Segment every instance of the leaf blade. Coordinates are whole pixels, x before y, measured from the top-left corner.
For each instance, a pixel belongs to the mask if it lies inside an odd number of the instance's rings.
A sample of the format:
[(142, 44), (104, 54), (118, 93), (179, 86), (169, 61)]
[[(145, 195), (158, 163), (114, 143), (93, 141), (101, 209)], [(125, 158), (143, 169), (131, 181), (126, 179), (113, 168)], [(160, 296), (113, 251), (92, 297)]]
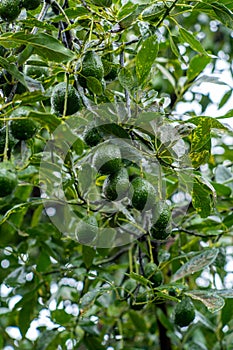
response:
[(172, 282), (174, 282), (186, 276), (194, 273), (199, 271), (208, 266), (215, 260), (218, 254), (218, 249), (209, 249), (205, 251), (192, 258), (186, 263), (179, 268), (175, 273), (172, 278)]
[(159, 46), (157, 40), (157, 36), (153, 35), (148, 38), (144, 40), (140, 49), (136, 56), (136, 72), (139, 84), (143, 84), (145, 80), (148, 76), (150, 72), (152, 66), (158, 53)]

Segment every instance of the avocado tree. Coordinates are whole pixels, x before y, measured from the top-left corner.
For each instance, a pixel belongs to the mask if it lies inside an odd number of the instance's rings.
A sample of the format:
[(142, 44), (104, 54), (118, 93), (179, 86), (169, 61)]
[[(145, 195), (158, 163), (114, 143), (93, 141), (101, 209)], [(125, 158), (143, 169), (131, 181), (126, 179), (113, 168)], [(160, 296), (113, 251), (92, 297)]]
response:
[[(227, 121), (233, 116), (229, 106), (232, 100), (232, 52), (233, 4), (231, 0), (164, 1), (79, 0), (1, 0), (0, 5), (0, 128), (0, 296), (0, 347), (5, 350), (20, 349), (52, 350), (71, 349), (99, 350), (104, 349), (229, 350), (233, 348), (232, 236), (233, 219), (232, 130)], [(214, 103), (216, 115), (211, 114)]]

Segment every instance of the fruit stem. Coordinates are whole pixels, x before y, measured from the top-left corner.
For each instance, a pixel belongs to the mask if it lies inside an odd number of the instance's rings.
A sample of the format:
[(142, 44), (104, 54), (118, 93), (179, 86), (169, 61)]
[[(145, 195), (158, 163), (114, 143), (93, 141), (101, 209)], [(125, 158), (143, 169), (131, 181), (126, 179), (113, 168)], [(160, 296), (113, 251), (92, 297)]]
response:
[(158, 192), (159, 198), (162, 202), (162, 180), (163, 182), (162, 177), (162, 175), (161, 166), (157, 167), (159, 168), (158, 171)]
[(131, 246), (128, 252), (129, 260), (129, 269), (130, 273), (133, 272), (133, 256), (132, 251), (133, 247)]
[(5, 121), (6, 129), (5, 145), (4, 149), (3, 160), (5, 163), (8, 159), (8, 154), (7, 156), (8, 152), (9, 138), (9, 125), (7, 121)]
[(69, 26), (71, 26), (71, 23), (68, 17), (63, 9), (59, 4), (58, 2), (54, 0), (50, 0), (49, 3), (51, 5), (55, 5), (60, 12), (65, 18), (66, 21)]
[[(126, 106), (128, 114), (128, 121), (131, 117), (131, 110), (130, 106), (131, 104), (129, 91), (126, 89), (124, 90), (125, 94)], [(120, 63), (121, 67), (124, 67), (124, 51), (122, 50), (120, 54)]]
[(154, 262), (153, 253), (151, 242), (150, 237), (151, 236), (147, 235), (147, 241), (149, 250), (150, 262)]
[(69, 77), (67, 72), (65, 75), (66, 88), (65, 95), (64, 105), (63, 112), (63, 117), (67, 116), (66, 115), (67, 107), (68, 94), (69, 82)]
[(117, 323), (118, 325), (119, 333), (121, 337), (120, 340), (119, 349), (124, 349), (124, 343), (123, 332), (122, 323), (120, 319), (118, 319)]

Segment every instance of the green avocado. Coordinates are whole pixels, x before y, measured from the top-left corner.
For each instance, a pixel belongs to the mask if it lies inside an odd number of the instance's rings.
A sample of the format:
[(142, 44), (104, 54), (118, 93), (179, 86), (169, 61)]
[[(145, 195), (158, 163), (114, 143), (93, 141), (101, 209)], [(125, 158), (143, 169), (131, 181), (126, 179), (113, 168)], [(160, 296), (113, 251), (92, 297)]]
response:
[(143, 210), (147, 210), (151, 209), (154, 205), (156, 201), (156, 191), (153, 185), (148, 181), (143, 178), (139, 177), (135, 177), (132, 181), (131, 184), (132, 186), (130, 191), (132, 195), (132, 206), (138, 210), (142, 211)]
[(119, 200), (125, 197), (126, 194), (129, 187), (129, 178), (128, 173), (126, 168), (121, 168), (121, 169), (109, 175), (105, 180), (103, 184), (103, 192), (106, 198), (113, 201), (115, 200)]
[(1, 163), (0, 172), (0, 197), (4, 197), (11, 194), (14, 190), (17, 184), (17, 177), (15, 173), (6, 168), (4, 168), (4, 163)]
[(120, 148), (116, 145), (107, 143), (103, 143), (105, 144), (102, 144), (97, 148), (93, 157), (93, 164), (99, 173), (107, 175), (110, 174), (117, 172), (121, 168), (122, 164), (121, 153)]
[(11, 114), (11, 118), (15, 118), (17, 119), (12, 119), (10, 123), (10, 130), (13, 137), (18, 140), (27, 140), (33, 137), (35, 134), (37, 130), (37, 125), (33, 120), (29, 119), (27, 119), (30, 109), (26, 107), (21, 107), (17, 109)]
[(66, 97), (67, 99), (66, 111), (65, 115), (71, 115), (79, 111), (82, 107), (82, 103), (81, 98), (78, 92), (73, 86), (69, 84), (67, 88), (67, 86), (66, 82), (62, 82), (58, 84), (54, 87), (54, 88), (51, 95), (51, 105), (53, 112), (61, 116), (63, 114), (65, 103)]
[(88, 51), (84, 56), (82, 63), (82, 67), (79, 78), (78, 79), (81, 86), (86, 87), (87, 87), (87, 83), (86, 78), (91, 77), (93, 77), (100, 81), (102, 81), (104, 76), (104, 69), (103, 64), (101, 58), (98, 54), (93, 51)]
[(175, 316), (174, 320), (175, 324), (181, 327), (185, 327), (187, 326), (194, 320), (195, 316), (195, 309), (193, 305), (188, 297), (186, 297), (182, 299), (182, 301), (177, 304), (176, 303), (175, 312)]
[(22, 6), (23, 7), (27, 9), (25, 10), (33, 10), (39, 7), (41, 3), (41, 0), (21, 0)]
[(10, 22), (15, 20), (19, 15), (21, 11), (21, 1), (19, 0), (1, 0), (0, 5), (0, 15), (3, 20)]
[[(163, 206), (162, 210), (160, 213), (158, 218), (152, 226), (150, 230), (150, 231), (152, 238), (159, 240), (163, 240), (167, 239), (171, 232), (171, 228), (170, 228), (169, 224), (171, 217), (171, 211), (170, 206), (166, 203), (164, 203)], [(153, 216), (156, 218), (156, 215)], [(157, 208), (154, 209), (157, 210)], [(152, 220), (153, 222), (153, 217)]]

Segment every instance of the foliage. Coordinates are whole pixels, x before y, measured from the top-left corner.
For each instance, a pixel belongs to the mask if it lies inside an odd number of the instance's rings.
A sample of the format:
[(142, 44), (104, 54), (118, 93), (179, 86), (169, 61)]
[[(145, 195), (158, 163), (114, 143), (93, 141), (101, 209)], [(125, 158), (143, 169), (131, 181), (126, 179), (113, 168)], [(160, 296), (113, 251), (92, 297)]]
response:
[[(41, 2), (16, 1), (17, 9), (1, 10), (8, 1), (1, 1), (0, 68), (1, 107), (0, 124), (1, 175), (9, 173), (12, 190), (0, 192), (0, 277), (1, 291), (0, 348), (5, 349), (99, 349), (158, 349), (175, 350), (179, 349), (228, 350), (233, 348), (232, 317), (232, 253), (231, 240), (233, 232), (232, 130), (222, 121), (232, 117), (232, 110), (220, 113), (232, 98), (232, 88), (221, 80), (222, 67), (232, 74), (232, 52), (233, 4), (231, 0), (169, 1), (103, 1), (45, 0)], [(188, 327), (179, 327), (175, 321), (175, 313), (182, 300), (192, 300), (192, 313)], [(225, 94), (218, 103), (220, 118), (210, 114), (212, 102), (206, 83), (214, 84), (216, 90), (225, 84)], [(12, 125), (18, 125), (21, 108), (28, 110), (19, 120), (23, 135), (27, 125), (34, 125), (30, 137), (12, 137)], [(163, 228), (163, 235), (151, 234), (164, 206), (169, 208)], [(135, 204), (135, 186), (140, 181), (148, 192)], [(62, 86), (62, 100), (56, 99), (59, 86)], [(76, 98), (75, 106), (69, 99)], [(54, 109), (54, 101), (60, 106)]]

